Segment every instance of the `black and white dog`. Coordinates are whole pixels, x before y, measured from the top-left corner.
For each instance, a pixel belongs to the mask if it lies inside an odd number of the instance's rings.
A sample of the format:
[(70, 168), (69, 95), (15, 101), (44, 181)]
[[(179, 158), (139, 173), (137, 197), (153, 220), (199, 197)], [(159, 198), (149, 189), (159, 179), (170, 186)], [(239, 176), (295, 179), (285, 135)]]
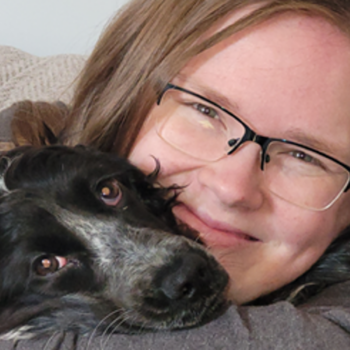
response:
[(178, 228), (171, 211), (176, 196), (168, 197), (174, 191), (155, 186), (156, 171), (150, 176), (146, 176), (126, 161), (116, 156), (81, 147), (48, 146), (39, 148), (29, 147), (16, 148), (0, 157), (0, 339), (17, 339), (34, 337), (59, 331), (63, 332), (70, 331), (81, 334), (97, 329), (103, 332), (133, 332), (143, 330), (158, 330), (188, 328), (202, 324), (219, 315), (226, 308), (225, 291), (228, 281), (227, 274), (211, 255), (198, 243), (184, 236), (192, 234), (190, 230)]
[[(21, 339), (59, 332), (87, 333), (96, 330), (103, 332), (138, 332), (144, 330), (166, 330), (193, 327), (204, 323), (218, 316), (226, 308), (225, 292), (228, 282), (227, 274), (207, 251), (193, 240), (194, 232), (177, 226), (170, 210), (176, 201), (175, 196), (169, 197), (175, 188), (165, 190), (155, 185), (156, 172), (147, 177), (126, 161), (115, 156), (82, 147), (47, 146), (38, 148), (28, 147), (14, 149), (0, 157), (0, 339)], [(334, 242), (318, 262), (300, 278), (279, 290), (254, 302), (254, 304), (264, 304), (286, 299), (297, 305), (327, 286), (350, 278), (350, 230), (348, 229)]]

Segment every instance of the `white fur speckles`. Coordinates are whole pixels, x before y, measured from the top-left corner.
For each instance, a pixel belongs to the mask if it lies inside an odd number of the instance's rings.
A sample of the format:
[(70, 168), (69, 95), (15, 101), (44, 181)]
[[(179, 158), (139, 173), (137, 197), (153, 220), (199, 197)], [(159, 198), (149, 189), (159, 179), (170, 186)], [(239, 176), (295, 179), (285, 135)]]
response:
[(113, 236), (115, 239), (118, 235), (117, 233), (120, 229), (117, 222), (106, 220), (100, 220), (93, 216), (88, 217), (79, 215), (56, 206), (51, 209), (55, 216), (60, 222), (64, 226), (88, 243), (89, 248), (95, 252), (101, 266), (108, 266), (109, 269), (112, 265), (114, 258), (112, 258), (112, 246), (115, 242), (111, 243)]
[(9, 191), (5, 184), (4, 178), (0, 176), (0, 196), (3, 192), (7, 193)]
[(18, 328), (11, 330), (11, 331), (4, 334), (0, 335), (0, 340), (22, 340), (34, 338), (35, 334), (30, 332), (32, 328), (31, 326), (25, 325)]
[(128, 274), (138, 276), (144, 272), (144, 269), (148, 269), (162, 266), (169, 258), (173, 254), (174, 250), (178, 250), (183, 244), (188, 245), (192, 245), (184, 237), (169, 235), (163, 232), (146, 228), (137, 228), (121, 222), (113, 217), (109, 218), (106, 217), (102, 218), (77, 214), (67, 210), (57, 207), (52, 207), (51, 210), (62, 225), (66, 227), (78, 237), (88, 243), (88, 247), (95, 252), (96, 259), (100, 268), (109, 275), (112, 268), (118, 268), (121, 275), (124, 270), (128, 270)]
[(12, 160), (5, 156), (1, 157), (0, 158), (0, 180), (0, 195), (4, 193), (10, 192), (9, 191), (6, 185), (5, 186), (4, 176), (12, 161)]
[(2, 172), (0, 172), (0, 195), (6, 193), (10, 192), (9, 191), (9, 190), (6, 185), (5, 183), (5, 179), (4, 178), (5, 172), (6, 170)]

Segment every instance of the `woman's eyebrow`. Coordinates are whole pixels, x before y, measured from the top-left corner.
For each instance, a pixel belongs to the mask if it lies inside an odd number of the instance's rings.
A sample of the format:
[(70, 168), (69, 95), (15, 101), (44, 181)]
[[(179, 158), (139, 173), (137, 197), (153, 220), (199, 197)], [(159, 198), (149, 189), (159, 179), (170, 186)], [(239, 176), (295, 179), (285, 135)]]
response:
[(339, 156), (345, 159), (349, 157), (346, 147), (343, 146), (339, 143), (334, 140), (330, 141), (325, 139), (321, 137), (316, 137), (308, 133), (301, 129), (297, 128), (290, 128), (285, 133), (287, 139), (301, 144), (314, 149), (336, 157)]
[(210, 88), (210, 87), (206, 86), (190, 81), (183, 75), (179, 75), (175, 83), (182, 87), (200, 95), (215, 103), (220, 106), (224, 108), (228, 111), (234, 114), (239, 112), (239, 105), (219, 92)]
[(231, 113), (236, 114), (234, 113), (239, 113), (239, 108), (238, 104), (233, 101), (225, 96), (219, 93), (218, 92), (206, 87), (202, 87), (197, 89), (199, 94), (213, 102), (224, 108)]

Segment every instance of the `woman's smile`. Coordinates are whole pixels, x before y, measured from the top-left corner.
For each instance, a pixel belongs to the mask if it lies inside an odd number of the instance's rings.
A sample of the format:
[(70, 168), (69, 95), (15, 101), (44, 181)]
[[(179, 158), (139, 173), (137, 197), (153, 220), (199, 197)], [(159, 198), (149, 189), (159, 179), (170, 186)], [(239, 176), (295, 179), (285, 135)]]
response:
[(174, 207), (173, 212), (178, 219), (197, 231), (200, 232), (200, 236), (204, 243), (209, 247), (218, 247), (229, 248), (239, 247), (244, 244), (257, 243), (261, 241), (249, 233), (244, 232), (241, 230), (225, 223), (218, 221), (212, 218), (207, 214), (201, 213), (182, 203)]

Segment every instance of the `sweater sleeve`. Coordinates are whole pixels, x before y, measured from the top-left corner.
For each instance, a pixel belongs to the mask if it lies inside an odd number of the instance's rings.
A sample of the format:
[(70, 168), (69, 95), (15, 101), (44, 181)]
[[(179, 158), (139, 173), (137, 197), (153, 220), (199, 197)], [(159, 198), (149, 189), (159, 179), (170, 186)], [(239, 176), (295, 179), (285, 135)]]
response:
[[(231, 306), (226, 313), (216, 320), (204, 326), (189, 330), (169, 332), (147, 333), (136, 335), (127, 335), (119, 334), (99, 336), (85, 336), (77, 339), (77, 350), (96, 350), (100, 349), (109, 350), (115, 349), (126, 350), (149, 350), (153, 349), (168, 350), (257, 350), (339, 350), (350, 349), (350, 282), (340, 284), (330, 287), (297, 309), (287, 302), (279, 302), (271, 305), (256, 307), (252, 306), (242, 307)], [(16, 350), (27, 350), (52, 349), (62, 340), (58, 334), (53, 337), (37, 341), (20, 341), (17, 345)], [(68, 334), (63, 341), (61, 349), (73, 349), (72, 345), (75, 341), (73, 335)], [(3, 341), (0, 345), (1, 350), (13, 350), (12, 343)]]

